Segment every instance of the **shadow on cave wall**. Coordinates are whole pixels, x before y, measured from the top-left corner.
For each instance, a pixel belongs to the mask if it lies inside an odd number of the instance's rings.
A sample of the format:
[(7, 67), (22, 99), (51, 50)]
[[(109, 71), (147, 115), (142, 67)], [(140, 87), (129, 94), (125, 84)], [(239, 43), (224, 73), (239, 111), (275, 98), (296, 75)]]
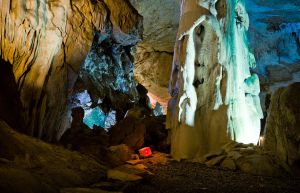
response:
[(24, 127), (25, 122), (22, 116), (22, 106), (19, 95), (12, 68), (12, 65), (8, 62), (7, 62), (2, 59), (0, 59), (0, 119), (2, 119), (15, 129), (23, 133), (26, 133), (25, 126)]

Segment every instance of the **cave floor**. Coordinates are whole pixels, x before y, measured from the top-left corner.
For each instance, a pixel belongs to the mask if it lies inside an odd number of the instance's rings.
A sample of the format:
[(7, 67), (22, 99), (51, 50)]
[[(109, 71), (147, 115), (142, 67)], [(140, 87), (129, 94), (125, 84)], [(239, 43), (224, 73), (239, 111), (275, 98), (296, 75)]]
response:
[(166, 164), (154, 164), (150, 162), (144, 164), (153, 175), (144, 176), (142, 180), (128, 186), (123, 192), (128, 193), (199, 193), (203, 192), (208, 193), (292, 193), (300, 192), (300, 177), (293, 177), (289, 176), (275, 177), (257, 176), (237, 171), (226, 170), (215, 167), (208, 167), (203, 164), (187, 162), (186, 161), (178, 162), (173, 160)]

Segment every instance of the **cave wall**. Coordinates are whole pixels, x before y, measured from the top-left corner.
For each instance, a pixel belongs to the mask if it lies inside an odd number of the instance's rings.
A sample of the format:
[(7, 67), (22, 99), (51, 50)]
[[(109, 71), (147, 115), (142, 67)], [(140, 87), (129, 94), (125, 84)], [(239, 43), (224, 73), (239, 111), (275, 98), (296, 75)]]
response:
[(101, 34), (111, 33), (114, 39), (118, 42), (126, 45), (135, 43), (140, 39), (139, 35), (142, 26), (141, 19), (132, 6), (126, 0), (108, 1), (89, 1), (91, 0), (76, 1), (54, 0), (56, 1), (38, 0), (32, 0), (26, 1), (18, 0), (0, 1), (1, 12), (0, 19), (0, 29), (1, 33), (0, 37), (1, 47), (0, 52), (1, 56), (5, 61), (9, 61), (13, 66), (13, 71), (24, 112), (25, 126), (31, 135), (48, 140), (52, 140), (64, 122), (66, 111), (67, 99), (78, 76), (79, 71), (82, 64), (91, 47), (94, 37), (94, 30)]
[(134, 64), (134, 72), (136, 80), (147, 88), (149, 92), (148, 95), (152, 101), (153, 106), (158, 101), (161, 105), (166, 113), (167, 104), (170, 97), (168, 90), (168, 85), (172, 68), (172, 63), (177, 30), (180, 12), (180, 0), (130, 0), (131, 3), (143, 18), (143, 24), (144, 28), (143, 33), (143, 40), (136, 47), (133, 53), (135, 61)]
[[(250, 26), (247, 34), (249, 38), (249, 46), (256, 59), (257, 65), (254, 70), (259, 76), (263, 92), (261, 95), (262, 105), (264, 110), (265, 97), (267, 93), (270, 93), (281, 87), (284, 87), (294, 82), (300, 81), (299, 50), (299, 24), (300, 20), (299, 15), (299, 3), (292, 0), (283, 1), (275, 0), (268, 0), (264, 1), (256, 0), (245, 0), (247, 10), (249, 14)], [(138, 82), (146, 86), (150, 93), (151, 98), (162, 103), (165, 108), (169, 96), (167, 92), (168, 76), (171, 72), (171, 67), (173, 52), (173, 48), (169, 46), (174, 44), (178, 27), (180, 8), (180, 1), (176, 0), (157, 1), (145, 0), (129, 0), (132, 4), (144, 18), (144, 31), (143, 35), (144, 39), (138, 46), (134, 54), (135, 58), (135, 76)]]
[(287, 87), (278, 89), (272, 96), (270, 106), (268, 112), (267, 122), (264, 135), (264, 142), (263, 147), (267, 150), (278, 156), (279, 160), (288, 165), (292, 167), (293, 172), (300, 172), (300, 150), (299, 146), (300, 138), (300, 102), (298, 97), (300, 96), (300, 83), (294, 83)]

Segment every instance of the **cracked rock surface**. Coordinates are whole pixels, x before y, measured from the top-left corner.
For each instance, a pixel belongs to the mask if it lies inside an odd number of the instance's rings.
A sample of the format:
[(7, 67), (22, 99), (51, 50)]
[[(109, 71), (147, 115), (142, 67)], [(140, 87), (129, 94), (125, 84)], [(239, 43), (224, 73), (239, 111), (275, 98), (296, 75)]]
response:
[[(0, 20), (0, 40), (1, 44), (0, 51), (0, 55), (4, 60), (9, 61), (12, 65), (14, 74), (23, 108), (23, 115), (25, 120), (25, 124), (28, 129), (27, 133), (34, 136), (48, 140), (52, 140), (61, 126), (63, 117), (65, 116), (67, 99), (68, 95), (72, 89), (78, 75), (79, 70), (92, 44), (94, 36), (94, 30), (102, 34), (111, 33), (114, 39), (121, 44), (134, 44), (139, 41), (141, 28), (141, 18), (127, 0), (109, 1), (103, 1), (77, 0), (73, 1), (59, 0), (50, 1), (44, 0), (30, 0), (26, 1), (18, 0), (9, 0), (7, 1), (1, 1), (0, 6), (1, 11)], [(108, 32), (112, 27), (112, 31)]]

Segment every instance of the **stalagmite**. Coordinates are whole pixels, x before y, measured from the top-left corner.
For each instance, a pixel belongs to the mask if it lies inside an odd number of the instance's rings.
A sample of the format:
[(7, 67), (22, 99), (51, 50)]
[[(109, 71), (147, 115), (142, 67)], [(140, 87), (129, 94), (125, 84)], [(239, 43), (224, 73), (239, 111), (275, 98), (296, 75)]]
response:
[(258, 75), (250, 73), (250, 68), (255, 67), (255, 60), (253, 55), (249, 51), (247, 44), (246, 32), (249, 26), (249, 20), (243, 0), (182, 0), (181, 11), (181, 18), (175, 48), (175, 52), (169, 90), (172, 97), (169, 103), (167, 119), (167, 128), (171, 128), (171, 153), (177, 159), (187, 159), (200, 157), (202, 155), (218, 148), (229, 140), (233, 140), (244, 143), (250, 143), (257, 144), (260, 132), (260, 120), (263, 116), (258, 95), (260, 91)]

